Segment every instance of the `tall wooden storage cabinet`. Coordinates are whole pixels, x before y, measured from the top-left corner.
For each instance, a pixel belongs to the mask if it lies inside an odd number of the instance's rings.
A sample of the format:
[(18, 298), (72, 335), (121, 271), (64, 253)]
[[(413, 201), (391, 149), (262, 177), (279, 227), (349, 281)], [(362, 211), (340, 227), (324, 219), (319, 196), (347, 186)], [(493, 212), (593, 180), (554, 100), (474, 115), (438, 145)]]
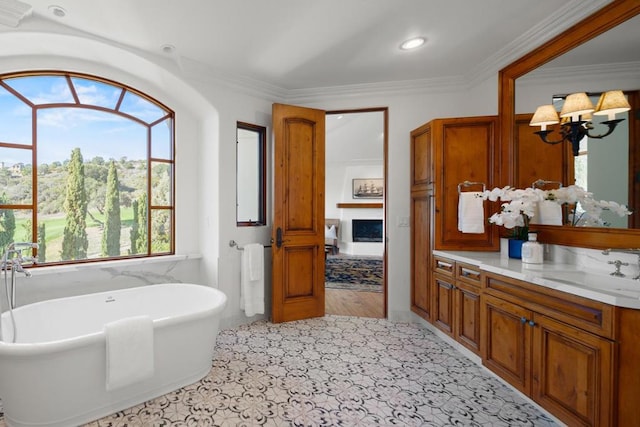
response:
[[(433, 305), (431, 282), (432, 250), (474, 250), (495, 251), (499, 249), (499, 236), (488, 223), (483, 234), (466, 234), (458, 231), (458, 186), (466, 181), (480, 184), (468, 187), (461, 187), (462, 191), (480, 191), (483, 185), (488, 189), (492, 188), (499, 178), (498, 155), (495, 145), (497, 116), (478, 117), (435, 119), (411, 132), (411, 278), (412, 310), (430, 322)], [(489, 203), (485, 203), (485, 220), (490, 213)]]

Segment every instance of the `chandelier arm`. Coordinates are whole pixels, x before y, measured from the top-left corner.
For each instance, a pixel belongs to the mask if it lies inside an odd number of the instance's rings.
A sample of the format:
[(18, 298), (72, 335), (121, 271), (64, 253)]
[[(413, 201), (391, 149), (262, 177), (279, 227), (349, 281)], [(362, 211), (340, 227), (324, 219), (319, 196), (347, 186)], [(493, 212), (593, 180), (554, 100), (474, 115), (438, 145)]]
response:
[(600, 139), (601, 139), (611, 134), (615, 129), (618, 124), (619, 123), (623, 121), (625, 119), (617, 119), (613, 120), (603, 121), (602, 124), (604, 124), (608, 126), (608, 131), (600, 135), (591, 135), (587, 129), (586, 134), (589, 138)]
[(544, 142), (548, 144), (554, 145), (563, 142), (564, 138), (562, 138), (556, 141), (549, 141), (547, 138), (549, 134), (553, 132), (552, 130), (541, 130), (539, 131), (533, 132), (538, 135), (542, 140)]

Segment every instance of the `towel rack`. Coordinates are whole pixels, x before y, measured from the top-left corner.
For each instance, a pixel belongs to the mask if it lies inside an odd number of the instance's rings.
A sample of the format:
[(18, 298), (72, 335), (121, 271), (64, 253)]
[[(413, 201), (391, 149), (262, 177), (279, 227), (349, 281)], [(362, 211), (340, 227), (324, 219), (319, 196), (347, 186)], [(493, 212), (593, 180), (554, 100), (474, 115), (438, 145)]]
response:
[[(232, 247), (236, 247), (237, 250), (242, 251), (244, 250), (244, 247), (239, 246), (237, 242), (234, 240), (230, 240), (229, 242), (229, 246)], [(264, 248), (271, 248), (271, 245), (265, 245)]]
[(539, 188), (546, 185), (551, 184), (557, 184), (559, 189), (563, 187), (563, 183), (560, 181), (548, 180), (538, 179), (532, 183), (532, 188)]
[(482, 185), (482, 192), (486, 191), (486, 184), (483, 182), (477, 182), (465, 181), (463, 182), (458, 184), (457, 189), (458, 187), (458, 194), (461, 194), (462, 190), (462, 187), (469, 187), (475, 185)]

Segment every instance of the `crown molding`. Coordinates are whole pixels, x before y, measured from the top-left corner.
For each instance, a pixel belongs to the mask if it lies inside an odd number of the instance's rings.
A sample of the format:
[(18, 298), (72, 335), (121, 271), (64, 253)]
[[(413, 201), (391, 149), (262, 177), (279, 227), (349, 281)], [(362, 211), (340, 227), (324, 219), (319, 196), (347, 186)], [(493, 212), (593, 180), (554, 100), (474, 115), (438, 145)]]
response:
[(528, 86), (547, 83), (552, 80), (554, 83), (573, 82), (584, 80), (591, 81), (610, 81), (614, 80), (639, 79), (638, 72), (640, 68), (640, 61), (631, 62), (604, 64), (598, 64), (578, 66), (571, 66), (548, 68), (541, 68), (531, 72), (525, 76), (518, 78), (517, 82), (518, 86)]
[(21, 20), (32, 13), (32, 6), (17, 0), (0, 0), (0, 24), (16, 28)]
[(612, 0), (571, 0), (557, 10), (555, 14), (540, 22), (478, 65), (470, 70), (465, 76), (469, 86), (473, 87), (477, 84), (496, 75), (498, 71), (564, 31), (612, 2)]

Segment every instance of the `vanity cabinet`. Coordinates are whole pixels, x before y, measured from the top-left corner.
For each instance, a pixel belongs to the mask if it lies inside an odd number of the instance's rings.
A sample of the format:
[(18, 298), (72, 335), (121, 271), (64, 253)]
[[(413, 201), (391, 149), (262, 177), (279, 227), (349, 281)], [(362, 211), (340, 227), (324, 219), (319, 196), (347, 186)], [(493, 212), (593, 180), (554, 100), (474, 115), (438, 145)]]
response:
[(569, 425), (604, 426), (615, 425), (616, 365), (616, 343), (614, 339), (614, 307), (606, 304), (486, 272), (481, 308), (481, 314), (484, 325), (482, 332), (482, 357), (484, 365)]
[(480, 354), (480, 273), (477, 267), (434, 255), (433, 262), (433, 274), (432, 289), (433, 295), (432, 324), (476, 354)]

